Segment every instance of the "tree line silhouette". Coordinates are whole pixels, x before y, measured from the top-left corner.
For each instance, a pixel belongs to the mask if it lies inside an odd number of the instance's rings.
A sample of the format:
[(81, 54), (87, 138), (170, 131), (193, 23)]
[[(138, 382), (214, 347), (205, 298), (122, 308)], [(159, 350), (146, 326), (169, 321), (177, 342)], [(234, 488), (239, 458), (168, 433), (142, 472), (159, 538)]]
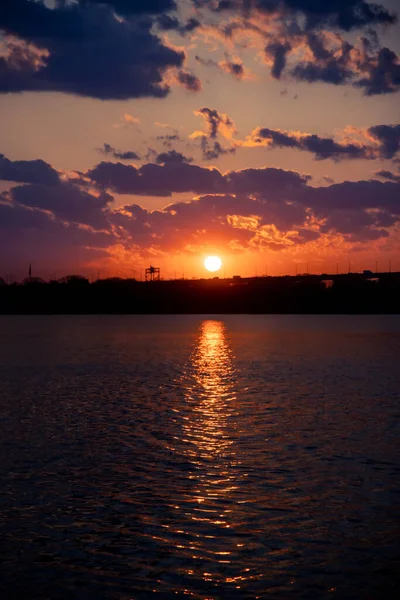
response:
[(375, 277), (367, 278), (357, 274), (330, 276), (299, 276), (239, 278), (227, 279), (179, 280), (144, 282), (133, 279), (111, 278), (98, 280), (91, 283), (88, 279), (79, 275), (70, 275), (61, 279), (46, 282), (38, 278), (27, 278), (20, 284), (8, 284), (0, 278), (0, 314), (191, 314), (238, 313), (261, 314), (265, 313), (342, 314), (395, 314), (400, 312), (400, 273), (385, 273)]

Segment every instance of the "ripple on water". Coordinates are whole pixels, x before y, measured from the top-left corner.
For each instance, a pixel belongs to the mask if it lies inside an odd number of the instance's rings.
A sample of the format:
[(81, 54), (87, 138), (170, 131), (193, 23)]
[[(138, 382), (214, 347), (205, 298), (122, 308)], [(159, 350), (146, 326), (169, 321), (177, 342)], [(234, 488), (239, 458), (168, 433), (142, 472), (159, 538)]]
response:
[[(0, 544), (2, 598), (54, 599), (75, 598), (145, 599), (153, 595), (163, 598), (235, 599), (274, 598), (387, 598), (399, 588), (399, 433), (398, 406), (400, 342), (398, 321), (380, 324), (386, 334), (363, 318), (358, 326), (363, 336), (354, 335), (354, 324), (341, 317), (337, 322), (317, 316), (313, 322), (286, 317), (232, 317), (213, 319), (195, 317), (35, 318), (4, 323), (0, 346), (0, 415), (2, 430), (0, 453), (2, 540)], [(36, 350), (24, 347), (24, 329)]]

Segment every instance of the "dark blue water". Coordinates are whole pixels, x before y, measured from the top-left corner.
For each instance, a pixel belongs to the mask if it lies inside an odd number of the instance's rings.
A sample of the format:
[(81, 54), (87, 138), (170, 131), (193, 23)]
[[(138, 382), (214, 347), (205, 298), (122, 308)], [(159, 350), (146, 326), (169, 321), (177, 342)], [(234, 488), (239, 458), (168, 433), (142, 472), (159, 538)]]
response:
[(345, 598), (368, 599), (393, 598), (400, 592), (400, 317), (332, 316), (221, 316), (36, 317), (0, 317), (0, 598), (5, 599), (166, 599)]

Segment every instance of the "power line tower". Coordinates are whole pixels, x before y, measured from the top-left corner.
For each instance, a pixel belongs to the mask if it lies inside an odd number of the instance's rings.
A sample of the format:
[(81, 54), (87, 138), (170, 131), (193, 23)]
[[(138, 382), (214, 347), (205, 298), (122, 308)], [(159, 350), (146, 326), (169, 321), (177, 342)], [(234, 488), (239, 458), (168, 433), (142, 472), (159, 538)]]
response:
[(152, 281), (150, 282), (156, 281), (160, 281), (160, 268), (151, 266), (148, 268), (146, 268), (145, 273), (145, 281)]

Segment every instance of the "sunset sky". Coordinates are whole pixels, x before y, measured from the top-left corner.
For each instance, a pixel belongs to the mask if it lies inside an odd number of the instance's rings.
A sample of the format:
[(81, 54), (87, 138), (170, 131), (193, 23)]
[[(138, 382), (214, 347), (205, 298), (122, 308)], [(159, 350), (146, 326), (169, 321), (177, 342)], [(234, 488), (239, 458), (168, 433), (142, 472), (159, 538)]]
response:
[(292, 274), (308, 270), (317, 273), (365, 269), (400, 270), (400, 27), (397, 17), (398, 0), (251, 0), (0, 0), (0, 277), (24, 278), (31, 262), (33, 274), (45, 278), (75, 273), (92, 276), (138, 277), (149, 264), (161, 267), (163, 278), (209, 276), (202, 263), (208, 254), (222, 257), (223, 275)]

